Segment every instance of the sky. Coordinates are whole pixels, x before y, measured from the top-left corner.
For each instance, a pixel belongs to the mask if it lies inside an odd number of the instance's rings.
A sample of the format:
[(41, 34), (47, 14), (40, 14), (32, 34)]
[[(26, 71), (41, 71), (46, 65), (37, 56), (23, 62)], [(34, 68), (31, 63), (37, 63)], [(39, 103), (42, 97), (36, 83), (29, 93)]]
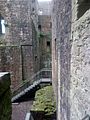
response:
[(1, 20), (2, 29), (2, 33), (5, 34), (5, 24), (4, 26), (5, 22), (4, 20)]
[(53, 1), (51, 0), (37, 0), (41, 2), (46, 1)]

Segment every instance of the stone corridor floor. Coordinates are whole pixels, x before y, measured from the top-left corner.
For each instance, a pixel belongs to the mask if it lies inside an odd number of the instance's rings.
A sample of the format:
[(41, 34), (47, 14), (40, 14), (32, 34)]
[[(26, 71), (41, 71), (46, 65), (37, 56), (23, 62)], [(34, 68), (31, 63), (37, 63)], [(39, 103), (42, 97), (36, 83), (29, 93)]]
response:
[(32, 107), (33, 101), (27, 101), (29, 102), (25, 102), (14, 104), (12, 104), (12, 120), (25, 120), (26, 113), (30, 111), (31, 107)]

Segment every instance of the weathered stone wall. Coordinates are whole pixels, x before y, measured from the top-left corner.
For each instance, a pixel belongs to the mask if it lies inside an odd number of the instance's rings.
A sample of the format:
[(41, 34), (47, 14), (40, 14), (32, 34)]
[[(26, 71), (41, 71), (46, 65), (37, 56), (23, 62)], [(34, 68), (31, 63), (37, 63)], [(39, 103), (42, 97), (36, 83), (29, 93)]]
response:
[[(18, 0), (14, 0), (9, 3), (10, 5), (9, 12), (10, 10), (10, 16), (11, 14), (10, 18), (11, 24), (10, 28), (11, 38), (11, 44), (20, 46), (21, 44), (22, 52), (21, 50), (22, 54), (22, 58), (21, 58), (23, 63), (22, 70), (23, 79), (25, 80), (30, 78), (33, 73), (37, 71), (36, 69), (35, 71), (36, 67), (38, 69), (38, 67), (36, 65), (37, 62), (38, 64), (38, 55), (39, 54), (34, 52), (36, 51), (37, 53), (37, 48), (36, 47), (38, 46), (37, 39), (37, 21), (38, 23), (37, 18), (38, 20), (37, 15), (37, 13), (36, 8), (37, 10), (36, 4), (37, 0), (33, 1), (28, 0), (24, 0), (16, 1)], [(37, 59), (35, 62), (35, 57), (37, 54)]]
[(51, 22), (51, 16), (47, 15), (39, 15), (39, 27), (41, 26), (41, 28), (39, 28), (39, 31), (40, 32), (39, 35), (39, 46), (40, 60), (40, 66), (41, 70), (43, 68), (51, 68), (51, 31), (52, 27)]
[(7, 3), (7, 0), (1, 0), (0, 3), (0, 13), (3, 17), (7, 17), (8, 10), (7, 5), (8, 1)]
[[(70, 83), (71, 88), (70, 92), (71, 104), (71, 120), (79, 120), (84, 118), (87, 114), (90, 115), (90, 102), (89, 98), (90, 94), (90, 80), (89, 82), (90, 76), (90, 9), (86, 11), (79, 20), (74, 21), (74, 23), (72, 25), (72, 36), (73, 40), (72, 44), (71, 59), (71, 85)], [(79, 6), (79, 4), (75, 4), (75, 6)], [(86, 5), (85, 3), (83, 7), (85, 8), (85, 4)], [(77, 11), (77, 13), (79, 12), (81, 11)], [(88, 4), (89, 6), (90, 4), (90, 3)], [(75, 12), (74, 15), (76, 14)]]
[[(56, 46), (56, 40), (57, 40), (56, 17), (57, 17), (57, 14), (56, 13), (57, 2), (56, 1), (53, 1), (52, 5), (53, 4), (53, 8), (52, 8), (52, 80), (53, 82), (52, 81), (53, 89), (54, 89), (54, 93), (55, 93), (56, 101), (57, 101), (57, 84), (58, 84), (57, 75), (58, 72), (57, 72), (57, 46)], [(57, 102), (56, 103), (57, 103)]]
[(9, 44), (10, 44), (10, 43), (15, 45), (30, 44), (31, 46), (32, 42), (32, 36), (31, 21), (31, 17), (30, 19), (31, 15), (31, 1), (27, 0), (23, 0), (17, 1), (18, 0), (13, 0), (9, 2), (9, 6), (10, 18), (10, 24), (11, 22), (10, 28), (11, 40)]
[[(30, 78), (33, 74), (35, 72), (39, 69), (38, 58), (38, 53), (35, 53), (35, 51), (37, 52), (38, 51), (36, 47), (38, 46), (37, 39), (37, 25), (36, 27), (38, 20), (37, 22), (36, 0), (35, 1), (25, 0), (12, 0), (10, 1), (4, 1), (0, 2), (0, 6), (2, 6), (1, 12), (3, 15), (3, 10), (4, 12), (5, 19), (8, 23), (8, 25), (6, 29), (5, 38), (6, 47), (4, 47), (0, 46), (0, 60), (1, 58), (0, 65), (0, 71), (10, 71), (11, 73), (11, 80), (12, 88), (16, 86), (23, 80), (25, 80), (30, 79)], [(35, 62), (35, 57), (37, 54), (37, 59)], [(36, 65), (37, 63), (38, 67)], [(34, 7), (34, 12), (33, 10)], [(36, 15), (36, 20), (35, 18)], [(34, 23), (33, 21), (34, 18)]]
[(8, 73), (0, 73), (0, 120), (11, 120), (11, 98), (10, 85), (10, 74)]
[(8, 16), (10, 24), (9, 29), (10, 27), (9, 31), (9, 35), (8, 35), (10, 38), (9, 42), (6, 38), (7, 44), (11, 45), (9, 44), (13, 45), (11, 44), (18, 45), (25, 45), (23, 44), (27, 45), (26, 44), (32, 45), (32, 21), (34, 21), (35, 28), (37, 29), (38, 20), (37, 9), (37, 4), (36, 6), (37, 0), (33, 1), (27, 0), (12, 0), (8, 2), (7, 3), (7, 7), (9, 12)]
[(33, 59), (32, 59), (33, 57), (32, 46), (20, 46), (22, 47), (18, 46), (0, 46), (0, 70), (1, 72), (5, 72), (7, 71), (11, 73), (11, 87), (12, 89), (18, 86), (22, 80), (27, 80), (32, 76), (33, 72)]
[(51, 26), (52, 28), (51, 21), (51, 16), (49, 15), (39, 15), (39, 21), (38, 21), (41, 26), (41, 31), (46, 34), (52, 33), (51, 32)]
[[(56, 73), (53, 75), (57, 75), (58, 85), (58, 99), (57, 97), (58, 101), (58, 115), (57, 119), (60, 120), (70, 120), (70, 106), (69, 102), (70, 88), (70, 84), (69, 86), (70, 82), (70, 54), (71, 42), (70, 44), (71, 36), (71, 0), (63, 0), (65, 1), (60, 0), (56, 0), (54, 4), (56, 4), (55, 13), (56, 11), (55, 15), (56, 21), (55, 20), (54, 24), (56, 28), (56, 33), (54, 33), (56, 37), (57, 38), (52, 38), (53, 40), (54, 45), (55, 43), (55, 50), (53, 52), (53, 63), (55, 60), (57, 61), (56, 63), (58, 65), (55, 65), (55, 63), (54, 64), (53, 69), (54, 73), (56, 70)], [(55, 66), (56, 66), (56, 69), (55, 71), (54, 67)], [(55, 42), (56, 40), (56, 44)], [(55, 52), (56, 50), (56, 54)], [(56, 59), (55, 58), (56, 55)], [(53, 28), (54, 30), (54, 27)], [(56, 87), (57, 89), (57, 86)]]
[[(6, 28), (5, 32), (6, 30), (6, 34), (0, 35), (0, 39), (4, 39), (3, 40), (6, 44), (7, 41), (10, 42), (10, 36), (9, 31), (10, 21), (10, 17), (9, 8), (8, 10), (9, 5), (7, 0), (1, 0), (0, 3), (0, 14), (4, 19), (6, 24), (7, 24)], [(4, 41), (5, 37), (7, 40)]]
[[(38, 70), (39, 72), (40, 67), (40, 63), (39, 50), (39, 43), (38, 36), (38, 32), (34, 24), (34, 22), (32, 22), (32, 42), (33, 48), (32, 46), (33, 58), (33, 67), (35, 74)], [(37, 26), (38, 28), (38, 23)]]
[(7, 71), (11, 73), (11, 88), (13, 88), (17, 86), (20, 82), (22, 79), (22, 66), (21, 55), (21, 51), (20, 47), (16, 46), (11, 46), (13, 47), (9, 46), (1, 46), (0, 49), (0, 71), (3, 72), (7, 72)]
[(36, 31), (38, 31), (38, 0), (32, 0), (31, 9), (31, 17), (35, 27)]
[[(82, 0), (74, 0), (72, 1), (68, 0), (60, 1), (62, 0), (57, 0), (53, 3), (57, 6), (55, 10), (53, 10), (54, 12), (52, 19), (53, 23), (53, 30), (52, 45), (54, 49), (52, 52), (53, 64), (53, 80), (58, 80), (58, 116), (57, 120), (81, 120), (85, 117), (89, 115), (90, 115), (90, 102), (89, 98), (90, 90), (90, 81), (89, 83), (90, 75), (90, 27), (90, 2), (87, 0), (88, 1)], [(57, 66), (57, 70), (55, 73), (55, 55), (57, 56), (56, 58)], [(56, 44), (55, 41), (54, 41), (56, 38)], [(72, 17), (71, 19), (71, 15), (72, 13)], [(56, 79), (57, 76), (58, 79)], [(53, 84), (55, 83), (54, 81)]]
[(22, 60), (21, 58), (22, 62), (22, 80), (26, 80), (30, 79), (34, 72), (34, 68), (33, 65), (34, 67), (33, 60), (33, 53), (32, 46), (27, 45), (29, 46), (26, 45), (24, 46), (22, 46), (21, 49), (21, 54)]

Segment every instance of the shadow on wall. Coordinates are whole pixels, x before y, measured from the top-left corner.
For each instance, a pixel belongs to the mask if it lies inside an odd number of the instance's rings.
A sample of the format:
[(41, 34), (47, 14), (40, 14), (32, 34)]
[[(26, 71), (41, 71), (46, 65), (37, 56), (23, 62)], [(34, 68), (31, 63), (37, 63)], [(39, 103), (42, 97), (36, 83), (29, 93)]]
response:
[(78, 19), (83, 16), (83, 15), (86, 11), (90, 9), (90, 0), (83, 0), (82, 2), (78, 2), (78, 14), (77, 15)]

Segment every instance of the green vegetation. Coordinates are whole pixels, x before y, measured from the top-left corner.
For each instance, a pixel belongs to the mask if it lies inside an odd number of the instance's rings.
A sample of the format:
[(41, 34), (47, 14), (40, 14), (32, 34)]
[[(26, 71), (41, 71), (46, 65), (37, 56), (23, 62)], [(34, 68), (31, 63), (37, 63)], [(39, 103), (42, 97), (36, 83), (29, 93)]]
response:
[(47, 37), (46, 38), (51, 40), (51, 33), (48, 32), (46, 35), (44, 32), (38, 32), (37, 35), (38, 39), (42, 39), (43, 37)]
[(35, 96), (35, 100), (33, 106), (32, 111), (44, 111), (45, 113), (45, 115), (49, 115), (53, 114), (56, 110), (56, 103), (54, 97), (53, 90), (52, 86), (48, 86), (46, 87), (45, 87), (37, 91)]
[(1, 107), (0, 114), (0, 120), (11, 120), (11, 111), (12, 113), (11, 109), (12, 111), (11, 104), (11, 95), (10, 90), (7, 90), (6, 94), (5, 92), (4, 94), (0, 99), (0, 109)]

